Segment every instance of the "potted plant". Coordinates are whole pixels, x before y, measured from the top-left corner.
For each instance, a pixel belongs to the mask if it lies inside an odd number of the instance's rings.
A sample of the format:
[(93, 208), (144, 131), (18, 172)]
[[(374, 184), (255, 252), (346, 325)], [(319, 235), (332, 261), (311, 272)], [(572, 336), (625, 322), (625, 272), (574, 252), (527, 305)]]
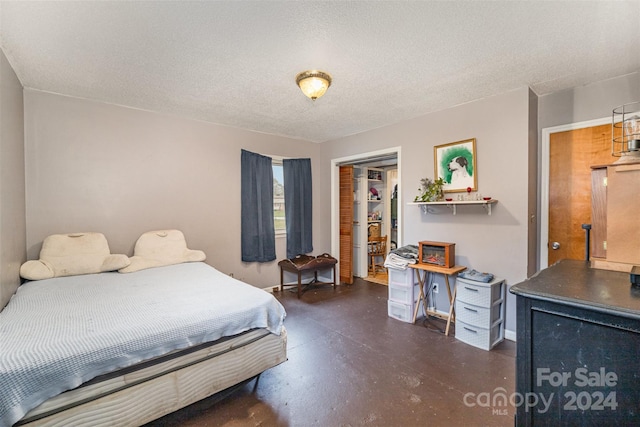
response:
[(442, 200), (444, 198), (444, 194), (443, 190), (444, 182), (443, 178), (439, 178), (435, 180), (428, 178), (423, 178), (421, 181), (421, 188), (419, 188), (420, 194), (415, 197), (414, 202), (430, 202)]

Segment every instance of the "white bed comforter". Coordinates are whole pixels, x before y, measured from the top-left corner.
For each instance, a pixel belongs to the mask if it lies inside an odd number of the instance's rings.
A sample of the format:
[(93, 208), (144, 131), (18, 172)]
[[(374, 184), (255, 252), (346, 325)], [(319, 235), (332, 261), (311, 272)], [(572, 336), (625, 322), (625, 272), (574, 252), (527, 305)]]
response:
[(255, 328), (266, 328), (273, 333), (280, 334), (286, 313), (283, 307), (271, 294), (232, 278), (204, 263), (186, 263), (123, 274), (116, 272), (58, 278), (24, 283), (0, 313), (0, 426), (10, 426), (43, 401), (64, 391), (74, 388), (98, 375), (182, 348), (236, 334)]

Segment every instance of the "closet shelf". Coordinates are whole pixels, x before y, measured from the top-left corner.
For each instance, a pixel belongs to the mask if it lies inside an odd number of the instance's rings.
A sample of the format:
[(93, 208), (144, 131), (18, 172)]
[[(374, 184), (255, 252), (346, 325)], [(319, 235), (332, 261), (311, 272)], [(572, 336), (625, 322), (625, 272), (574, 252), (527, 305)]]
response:
[(407, 204), (411, 205), (415, 205), (422, 206), (423, 213), (429, 213), (428, 206), (432, 206), (443, 205), (449, 207), (452, 211), (453, 215), (456, 215), (458, 205), (480, 205), (484, 207), (488, 215), (491, 215), (491, 211), (492, 205), (499, 201), (496, 199), (491, 199), (489, 200), (461, 200), (463, 201), (456, 200), (448, 201), (426, 202), (411, 202)]

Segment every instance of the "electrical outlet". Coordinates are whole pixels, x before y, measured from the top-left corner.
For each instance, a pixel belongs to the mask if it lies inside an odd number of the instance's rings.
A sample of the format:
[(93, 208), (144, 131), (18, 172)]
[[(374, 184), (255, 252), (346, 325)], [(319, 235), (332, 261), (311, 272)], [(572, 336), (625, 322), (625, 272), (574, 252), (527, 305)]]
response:
[(439, 294), (439, 287), (438, 283), (434, 283), (433, 286), (433, 293), (437, 294), (438, 292)]

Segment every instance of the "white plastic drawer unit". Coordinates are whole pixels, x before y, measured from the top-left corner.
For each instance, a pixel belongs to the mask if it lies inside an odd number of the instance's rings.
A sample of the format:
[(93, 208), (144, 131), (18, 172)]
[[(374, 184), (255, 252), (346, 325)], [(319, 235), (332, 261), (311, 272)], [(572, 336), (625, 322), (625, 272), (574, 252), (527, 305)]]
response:
[(455, 335), (458, 340), (485, 350), (489, 350), (504, 339), (505, 291), (505, 282), (501, 279), (496, 279), (488, 283), (478, 282), (466, 279), (458, 278), (456, 283), (457, 289), (457, 295), (455, 304), (456, 322), (456, 330)]

